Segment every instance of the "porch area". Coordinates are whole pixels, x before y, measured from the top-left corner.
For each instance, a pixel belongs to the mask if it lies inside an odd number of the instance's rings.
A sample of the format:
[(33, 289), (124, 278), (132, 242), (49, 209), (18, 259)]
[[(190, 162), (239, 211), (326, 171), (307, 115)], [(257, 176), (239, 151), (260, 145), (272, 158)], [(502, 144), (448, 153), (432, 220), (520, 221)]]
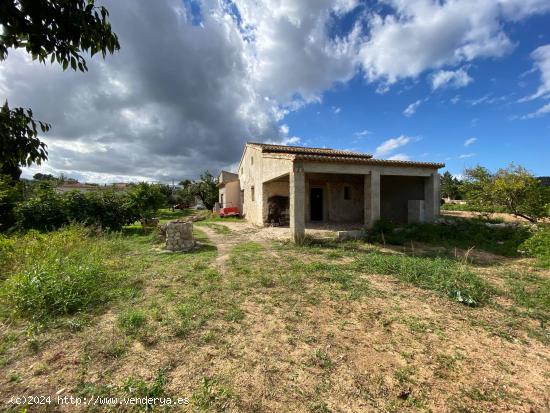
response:
[(300, 242), (310, 232), (344, 233), (355, 234), (371, 226), (381, 218), (400, 223), (431, 221), (439, 214), (439, 178), (436, 171), (417, 170), (413, 168), (399, 170), (387, 168), (370, 168), (367, 173), (359, 173), (361, 168), (354, 168), (353, 173), (338, 173), (338, 171), (307, 171), (307, 167), (294, 167), (291, 173), (263, 183), (263, 222), (265, 226), (289, 227), (293, 240)]

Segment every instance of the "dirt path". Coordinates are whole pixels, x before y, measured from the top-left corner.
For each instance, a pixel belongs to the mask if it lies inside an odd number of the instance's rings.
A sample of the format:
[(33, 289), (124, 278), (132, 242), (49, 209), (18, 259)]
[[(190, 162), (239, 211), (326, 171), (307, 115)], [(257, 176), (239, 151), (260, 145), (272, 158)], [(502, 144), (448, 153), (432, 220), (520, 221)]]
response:
[(232, 233), (226, 234), (218, 232), (214, 229), (206, 225), (200, 225), (199, 229), (205, 233), (217, 249), (218, 255), (213, 264), (221, 274), (225, 274), (227, 270), (227, 262), (230, 256), (231, 251), (236, 245), (247, 242), (256, 242), (262, 245), (271, 256), (278, 257), (278, 254), (273, 249), (268, 235), (264, 233), (264, 229), (256, 228), (249, 224), (244, 222), (229, 222), (225, 223), (216, 223), (216, 225), (226, 226)]

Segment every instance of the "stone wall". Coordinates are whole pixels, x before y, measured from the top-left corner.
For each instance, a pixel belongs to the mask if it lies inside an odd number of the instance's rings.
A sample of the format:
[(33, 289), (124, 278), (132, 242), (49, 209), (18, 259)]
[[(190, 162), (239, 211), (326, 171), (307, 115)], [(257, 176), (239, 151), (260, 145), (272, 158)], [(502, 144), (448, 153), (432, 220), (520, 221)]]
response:
[(195, 241), (193, 235), (193, 223), (185, 221), (171, 221), (166, 226), (166, 249), (172, 251), (187, 251), (193, 249), (195, 246)]

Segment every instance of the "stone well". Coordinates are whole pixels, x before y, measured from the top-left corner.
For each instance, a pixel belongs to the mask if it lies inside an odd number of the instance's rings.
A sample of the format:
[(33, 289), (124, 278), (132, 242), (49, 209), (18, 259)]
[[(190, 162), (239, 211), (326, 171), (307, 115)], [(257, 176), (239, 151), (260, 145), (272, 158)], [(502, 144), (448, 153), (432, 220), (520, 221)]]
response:
[(187, 251), (193, 249), (195, 246), (195, 241), (193, 235), (193, 223), (186, 221), (171, 221), (166, 226), (166, 249), (173, 251)]

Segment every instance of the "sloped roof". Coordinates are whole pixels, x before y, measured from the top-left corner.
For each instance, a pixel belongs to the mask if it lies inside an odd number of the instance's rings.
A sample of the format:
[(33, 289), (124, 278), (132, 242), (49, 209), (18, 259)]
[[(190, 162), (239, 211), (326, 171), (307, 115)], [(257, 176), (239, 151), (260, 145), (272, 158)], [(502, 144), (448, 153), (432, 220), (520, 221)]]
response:
[(445, 166), (445, 163), (425, 162), (402, 160), (393, 160), (369, 158), (367, 159), (332, 156), (321, 156), (305, 154), (299, 154), (294, 157), (295, 160), (323, 162), (359, 163), (369, 165), (391, 166), (412, 167), (422, 167), (439, 169)]
[(330, 149), (326, 148), (319, 148), (281, 145), (258, 143), (251, 142), (250, 145), (254, 145), (260, 147), (263, 153), (280, 153), (302, 155), (331, 156), (346, 158), (351, 158), (368, 159), (373, 158), (371, 154), (353, 152), (351, 151)]
[(371, 154), (324, 148), (318, 148), (278, 145), (273, 144), (253, 143), (248, 143), (261, 149), (262, 153), (278, 153), (291, 155), (293, 160), (320, 162), (351, 163), (357, 163), (371, 165), (409, 167), (422, 167), (439, 169), (446, 165), (443, 163), (410, 161), (406, 160), (394, 160), (374, 159)]

